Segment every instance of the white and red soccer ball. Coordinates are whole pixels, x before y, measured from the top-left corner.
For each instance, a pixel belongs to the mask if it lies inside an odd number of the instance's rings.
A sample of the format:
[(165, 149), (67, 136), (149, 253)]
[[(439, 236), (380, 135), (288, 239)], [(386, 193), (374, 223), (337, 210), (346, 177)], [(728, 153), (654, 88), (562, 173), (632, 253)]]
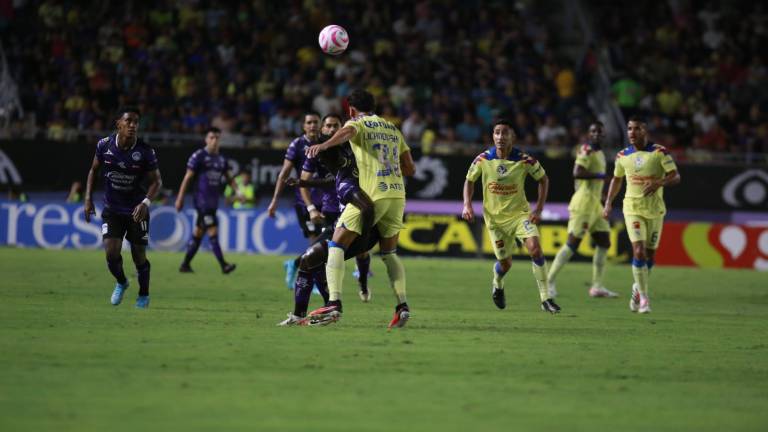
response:
[(349, 43), (349, 37), (346, 31), (343, 27), (336, 25), (328, 25), (320, 32), (318, 41), (322, 51), (327, 54), (332, 55), (339, 55), (345, 51)]

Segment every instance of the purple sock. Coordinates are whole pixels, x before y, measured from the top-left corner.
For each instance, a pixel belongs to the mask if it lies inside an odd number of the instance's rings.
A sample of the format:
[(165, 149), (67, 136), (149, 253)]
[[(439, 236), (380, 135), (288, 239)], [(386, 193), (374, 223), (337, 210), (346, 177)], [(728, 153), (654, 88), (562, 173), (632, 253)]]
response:
[(359, 276), (358, 280), (361, 290), (366, 291), (368, 289), (367, 285), (368, 275), (370, 267), (371, 260), (369, 254), (365, 258), (361, 258), (357, 257), (356, 260)]
[(197, 238), (193, 236), (190, 239), (187, 245), (187, 250), (184, 261), (187, 264), (189, 264), (196, 254), (199, 248), (202, 238)]
[(324, 304), (327, 305), (329, 301), (329, 293), (326, 275), (325, 266), (319, 266), (314, 272), (314, 276), (315, 286), (317, 286), (318, 290), (324, 301)]
[(147, 259), (142, 265), (137, 265), (136, 267), (138, 275), (139, 289), (138, 296), (145, 296), (149, 295), (150, 269), (150, 263)]
[(107, 257), (107, 262), (108, 268), (111, 274), (115, 277), (116, 281), (122, 285), (124, 285), (127, 281), (124, 273), (122, 257), (119, 256), (115, 259)]
[(300, 316), (302, 317), (306, 315), (314, 282), (313, 272), (299, 270), (296, 279), (294, 286), (295, 303), (294, 310), (294, 315)]
[(213, 252), (221, 267), (223, 267), (227, 264), (224, 260), (220, 245), (218, 240), (218, 236), (213, 236), (208, 238)]

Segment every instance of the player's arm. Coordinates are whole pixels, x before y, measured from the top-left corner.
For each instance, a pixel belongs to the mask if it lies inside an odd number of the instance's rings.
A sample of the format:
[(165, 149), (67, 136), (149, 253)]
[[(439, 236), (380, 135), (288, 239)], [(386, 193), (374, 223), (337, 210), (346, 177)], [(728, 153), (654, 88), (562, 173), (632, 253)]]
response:
[(608, 219), (612, 210), (612, 203), (616, 196), (620, 191), (623, 185), (624, 176), (614, 176), (611, 180), (607, 194), (603, 214), (604, 218)]
[(677, 170), (672, 170), (674, 171), (667, 172), (664, 177), (660, 179), (656, 179), (650, 182), (644, 187), (643, 192), (644, 196), (648, 196), (654, 193), (661, 187), (673, 186), (679, 184), (681, 180), (681, 178)]
[(403, 176), (408, 177), (415, 175), (415, 164), (410, 151), (406, 151), (402, 153), (401, 152), (399, 160), (400, 164), (400, 169)]
[(593, 179), (603, 179), (607, 176), (603, 173), (592, 173), (587, 170), (584, 166), (577, 164), (574, 165), (573, 175), (574, 179), (586, 179), (584, 180)]
[(329, 188), (335, 185), (335, 177), (331, 176), (327, 176), (323, 178), (310, 178), (306, 179), (302, 178), (297, 180), (298, 179), (290, 178), (285, 181), (290, 186), (296, 186), (304, 188), (314, 188), (318, 187), (323, 188)]
[(354, 138), (357, 134), (357, 129), (352, 126), (345, 126), (337, 131), (332, 137), (323, 143), (310, 146), (305, 149), (307, 157), (313, 158), (320, 152), (328, 149), (332, 147), (340, 145)]
[(277, 206), (277, 201), (284, 188), (286, 179), (289, 177), (290, 173), (294, 166), (293, 160), (284, 159), (283, 165), (277, 179), (273, 196), (272, 200), (268, 208), (268, 213), (269, 217), (275, 217), (275, 214)]
[(91, 167), (88, 173), (86, 185), (86, 189), (84, 203), (84, 208), (85, 218), (86, 222), (90, 222), (91, 215), (95, 214), (95, 209), (93, 203), (92, 197), (94, 181), (98, 171), (100, 167), (100, 162), (97, 156), (94, 156)]
[(465, 178), (463, 189), (463, 204), (462, 218), (470, 222), (474, 222), (474, 213), (472, 205), (472, 199), (474, 192), (475, 182)]
[(181, 184), (175, 203), (175, 207), (178, 213), (183, 207), (184, 201), (184, 197), (188, 188), (190, 183), (195, 175), (194, 171), (190, 169), (187, 169), (184, 177)]
[[(300, 186), (299, 191), (303, 201), (309, 213), (310, 220), (315, 224), (319, 224), (322, 222), (323, 216), (320, 212), (311, 201), (311, 197), (309, 188)], [(300, 180), (307, 180), (311, 178), (313, 174), (311, 171), (302, 170)]]
[(549, 180), (546, 174), (538, 179), (538, 194), (537, 199), (536, 206), (531, 213), (528, 218), (529, 221), (535, 224), (540, 223), (541, 217), (548, 194), (549, 184)]
[(132, 215), (135, 222), (146, 220), (148, 213), (149, 204), (157, 195), (162, 185), (162, 181), (159, 169), (148, 171), (147, 176), (149, 180), (149, 185), (145, 199), (134, 208)]

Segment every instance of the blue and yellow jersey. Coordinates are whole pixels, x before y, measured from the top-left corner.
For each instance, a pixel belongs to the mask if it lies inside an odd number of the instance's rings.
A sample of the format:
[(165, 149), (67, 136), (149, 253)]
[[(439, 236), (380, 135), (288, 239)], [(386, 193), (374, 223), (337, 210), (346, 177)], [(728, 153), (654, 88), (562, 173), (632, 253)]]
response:
[(651, 196), (643, 197), (643, 190), (651, 181), (665, 177), (667, 173), (678, 170), (666, 147), (649, 142), (644, 148), (640, 149), (630, 146), (619, 152), (616, 157), (614, 172), (615, 177), (627, 177), (627, 187), (623, 203), (623, 214), (628, 215), (636, 215), (648, 218), (656, 218), (666, 214), (666, 209), (663, 197), (663, 188), (659, 188)]

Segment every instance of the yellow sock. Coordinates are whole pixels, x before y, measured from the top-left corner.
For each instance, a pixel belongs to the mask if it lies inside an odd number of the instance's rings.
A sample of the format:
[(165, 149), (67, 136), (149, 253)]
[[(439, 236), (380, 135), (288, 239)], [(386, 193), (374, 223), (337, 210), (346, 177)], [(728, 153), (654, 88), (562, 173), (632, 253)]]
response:
[(406, 302), (406, 282), (405, 271), (401, 261), (396, 253), (382, 253), (382, 259), (387, 269), (387, 271), (391, 285), (398, 300), (398, 304)]
[(574, 252), (568, 244), (564, 244), (557, 253), (548, 274), (548, 280), (554, 280), (559, 272), (562, 268), (571, 258), (574, 254)]
[(644, 261), (633, 260), (632, 265), (632, 271), (635, 282), (639, 287), (640, 294), (647, 296), (648, 294), (648, 269)]
[(331, 301), (340, 300), (342, 291), (342, 284), (345, 272), (344, 250), (339, 247), (328, 247), (328, 258), (326, 266), (326, 274), (329, 292), (329, 298)]
[(546, 261), (541, 257), (540, 265), (533, 261), (532, 262), (533, 273), (539, 290), (540, 296), (542, 302), (549, 298), (548, 293), (548, 287), (547, 268)]
[(593, 286), (602, 286), (602, 282), (606, 259), (607, 253), (607, 249), (598, 246), (595, 250), (595, 253), (593, 257), (593, 281), (592, 279)]

